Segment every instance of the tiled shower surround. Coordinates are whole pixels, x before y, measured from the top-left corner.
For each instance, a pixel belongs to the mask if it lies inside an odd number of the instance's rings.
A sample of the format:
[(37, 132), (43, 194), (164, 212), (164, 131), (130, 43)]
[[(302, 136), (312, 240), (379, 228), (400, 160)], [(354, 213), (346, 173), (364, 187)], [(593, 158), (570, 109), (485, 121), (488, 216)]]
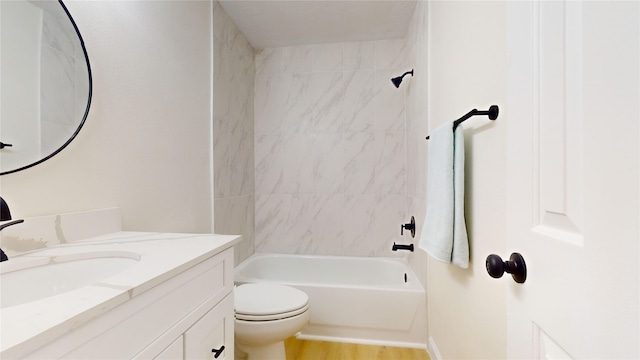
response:
[(235, 262), (238, 263), (254, 253), (254, 144), (253, 135), (254, 119), (253, 115), (254, 77), (255, 70), (254, 59), (254, 50), (222, 8), (218, 2), (214, 2), (214, 72), (213, 109), (214, 121), (213, 128), (214, 150), (214, 214), (215, 232), (219, 234), (242, 234), (242, 240), (235, 248)]
[[(426, 35), (423, 19), (426, 15), (426, 7), (418, 5), (407, 39), (331, 44), (316, 44), (256, 50), (256, 54), (218, 3), (214, 2), (214, 155), (215, 233), (242, 234), (243, 240), (236, 248), (236, 262), (240, 262), (254, 252), (265, 252), (353, 256), (402, 256), (406, 253), (391, 251), (392, 242), (417, 244), (417, 239), (400, 236), (399, 227), (414, 215), (420, 224), (424, 216), (424, 192), (426, 153), (426, 66), (418, 67), (414, 77), (407, 76), (398, 90), (389, 80), (411, 69), (417, 63), (426, 64)], [(413, 265), (421, 271), (425, 263), (410, 256)]]
[(256, 53), (255, 100), (254, 106), (255, 128), (255, 252), (359, 256), (402, 256), (390, 250), (393, 242), (411, 241), (409, 237), (400, 237), (400, 224), (408, 221), (406, 210), (406, 91), (409, 76), (398, 90), (389, 80), (409, 70), (404, 40), (309, 45), (266, 49)]

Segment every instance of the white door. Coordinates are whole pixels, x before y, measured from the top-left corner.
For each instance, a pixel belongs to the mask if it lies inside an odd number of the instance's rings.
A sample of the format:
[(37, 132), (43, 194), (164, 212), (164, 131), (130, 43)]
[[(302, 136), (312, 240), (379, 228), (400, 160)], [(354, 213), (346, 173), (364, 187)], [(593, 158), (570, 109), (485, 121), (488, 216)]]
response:
[(537, 2), (511, 1), (508, 5), (508, 46), (509, 56), (508, 101), (503, 121), (508, 121), (508, 254), (500, 254), (506, 261), (512, 251), (522, 253), (529, 273), (525, 283), (517, 284), (507, 275), (500, 281), (508, 281), (508, 358), (564, 358), (589, 359), (640, 358), (640, 266), (639, 158), (640, 70), (640, 1), (543, 1)]

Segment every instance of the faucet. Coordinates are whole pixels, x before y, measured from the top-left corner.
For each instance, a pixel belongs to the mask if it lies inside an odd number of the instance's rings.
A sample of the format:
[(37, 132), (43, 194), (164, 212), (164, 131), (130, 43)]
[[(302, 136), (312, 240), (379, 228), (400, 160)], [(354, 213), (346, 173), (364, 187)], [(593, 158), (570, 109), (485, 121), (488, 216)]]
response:
[[(10, 211), (8, 206), (4, 199), (0, 196), (0, 221), (10, 221), (0, 225), (0, 230), (10, 226), (24, 222), (24, 220), (22, 219), (11, 221), (12, 219)], [(8, 260), (7, 256), (0, 247), (0, 262)]]
[(397, 244), (394, 242), (392, 247), (392, 251), (403, 250), (408, 250), (412, 252), (414, 251), (414, 246), (413, 244), (407, 245), (401, 245)]

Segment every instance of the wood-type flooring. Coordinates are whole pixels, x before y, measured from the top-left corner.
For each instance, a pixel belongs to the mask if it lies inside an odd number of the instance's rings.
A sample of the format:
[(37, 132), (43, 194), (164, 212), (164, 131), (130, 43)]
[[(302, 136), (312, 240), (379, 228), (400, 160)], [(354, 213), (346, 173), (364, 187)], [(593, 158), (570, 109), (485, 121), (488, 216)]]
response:
[(429, 356), (425, 350), (421, 349), (393, 347), (331, 342), (319, 341), (299, 340), (294, 337), (285, 340), (286, 360), (429, 360)]

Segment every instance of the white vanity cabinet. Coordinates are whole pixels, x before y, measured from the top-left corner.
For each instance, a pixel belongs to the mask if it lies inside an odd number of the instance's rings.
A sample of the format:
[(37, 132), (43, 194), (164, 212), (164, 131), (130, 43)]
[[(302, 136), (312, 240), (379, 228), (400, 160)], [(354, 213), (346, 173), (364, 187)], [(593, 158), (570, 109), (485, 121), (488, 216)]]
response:
[(189, 329), (183, 334), (184, 346), (184, 359), (233, 359), (234, 349), (233, 324), (234, 326), (234, 305), (232, 296), (227, 296), (217, 307), (211, 310)]
[(153, 288), (147, 289), (136, 289), (141, 293), (130, 295), (131, 299), (103, 314), (85, 323), (23, 358), (32, 359), (214, 359), (215, 353), (211, 350), (225, 348), (216, 359), (234, 359), (233, 247), (229, 247), (216, 255), (204, 260), (192, 267), (172, 276)]
[(181, 336), (177, 339), (157, 356), (153, 360), (169, 360), (182, 359), (184, 350), (183, 351), (184, 344), (183, 337)]
[(220, 360), (229, 359), (233, 359), (234, 351), (233, 325), (234, 321), (233, 312), (233, 298), (230, 294), (214, 308), (207, 313), (182, 335), (172, 343), (157, 356), (152, 359), (157, 360), (196, 359), (215, 359)]

